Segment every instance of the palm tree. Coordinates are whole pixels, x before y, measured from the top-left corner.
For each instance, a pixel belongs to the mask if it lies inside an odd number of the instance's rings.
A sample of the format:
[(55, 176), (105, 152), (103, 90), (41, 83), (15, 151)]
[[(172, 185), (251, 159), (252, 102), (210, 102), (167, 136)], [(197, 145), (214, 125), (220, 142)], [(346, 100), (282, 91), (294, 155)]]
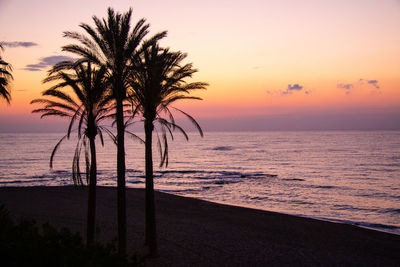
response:
[[(163, 133), (164, 148), (164, 152), (161, 151), (162, 158), (161, 165), (168, 163), (168, 149), (166, 133), (170, 133), (172, 138), (172, 130), (177, 129), (182, 132), (188, 140), (188, 136), (180, 126), (176, 125), (173, 115), (170, 110), (171, 104), (178, 100), (187, 99), (200, 99), (187, 95), (193, 90), (206, 88), (207, 84), (202, 82), (186, 83), (185, 79), (190, 78), (197, 70), (192, 68), (192, 64), (181, 65), (187, 55), (180, 52), (171, 52), (167, 49), (162, 49), (156, 44), (152, 44), (151, 46), (144, 49), (142, 54), (132, 59), (133, 67), (136, 71), (131, 72), (131, 88), (130, 97), (143, 116), (144, 120), (145, 138), (145, 165), (146, 178), (145, 201), (146, 205), (145, 212), (146, 227), (145, 236), (146, 243), (149, 247), (150, 253), (153, 256), (157, 254), (156, 222), (155, 211), (152, 148), (152, 135), (154, 128), (154, 123), (158, 122)], [(202, 137), (203, 134), (199, 124), (189, 115), (179, 109), (173, 108), (189, 118), (192, 123), (196, 126)], [(168, 120), (162, 115), (167, 115)], [(161, 149), (160, 140), (159, 143)]]
[[(0, 98), (4, 98), (7, 102), (8, 103), (10, 103), (11, 97), (9, 87), (9, 83), (13, 78), (12, 74), (11, 73), (12, 69), (11, 65), (2, 59), (1, 54), (0, 56)], [(3, 50), (3, 47), (0, 43), (0, 51)]]
[[(33, 104), (38, 103), (44, 106), (31, 112), (36, 113), (42, 113), (41, 118), (48, 116), (68, 117), (70, 121), (67, 133), (56, 145), (53, 150), (50, 159), (50, 168), (52, 168), (54, 155), (62, 142), (70, 137), (75, 122), (78, 123), (77, 131), (78, 139), (72, 165), (73, 180), (76, 185), (83, 185), (80, 170), (80, 155), (83, 147), (85, 153), (87, 182), (89, 186), (88, 199), (87, 228), (87, 245), (93, 244), (95, 236), (96, 193), (97, 174), (95, 138), (99, 135), (102, 145), (104, 145), (103, 136), (103, 130), (112, 137), (112, 133), (106, 128), (98, 124), (104, 119), (110, 116), (109, 111), (113, 108), (110, 104), (111, 99), (107, 89), (108, 85), (105, 78), (105, 68), (95, 69), (90, 64), (82, 63), (74, 65), (71, 61), (70, 66), (74, 66), (72, 73), (65, 72), (54, 67), (49, 73), (48, 77), (44, 79), (44, 83), (55, 81), (60, 81), (59, 83), (44, 91), (42, 95), (49, 98), (36, 99), (30, 102)], [(72, 90), (73, 94), (71, 95), (64, 90), (66, 87)]]
[[(93, 20), (96, 27), (94, 28), (84, 23), (79, 26), (85, 31), (87, 35), (82, 34), (75, 32), (65, 32), (64, 36), (78, 41), (81, 45), (68, 45), (63, 47), (63, 50), (76, 54), (83, 58), (82, 61), (89, 61), (106, 69), (106, 74), (110, 82), (113, 96), (116, 104), (117, 147), (117, 183), (118, 229), (118, 249), (120, 254), (126, 254), (126, 218), (125, 157), (124, 134), (125, 129), (124, 114), (124, 103), (128, 86), (127, 78), (131, 70), (129, 67), (131, 56), (135, 54), (144, 37), (148, 34), (149, 25), (145, 23), (144, 19), (139, 20), (131, 30), (130, 22), (132, 13), (132, 9), (123, 14), (117, 13), (111, 8), (108, 8), (108, 15), (107, 19), (103, 19), (93, 16)], [(166, 36), (166, 31), (152, 36), (151, 40), (155, 41)]]

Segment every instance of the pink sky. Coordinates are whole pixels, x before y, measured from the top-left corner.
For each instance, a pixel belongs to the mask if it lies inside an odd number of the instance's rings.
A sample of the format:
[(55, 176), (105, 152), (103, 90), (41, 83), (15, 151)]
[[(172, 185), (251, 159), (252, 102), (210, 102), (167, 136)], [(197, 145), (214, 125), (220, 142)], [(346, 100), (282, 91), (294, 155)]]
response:
[(61, 52), (61, 46), (72, 42), (62, 37), (62, 32), (66, 30), (78, 30), (80, 22), (92, 23), (91, 15), (104, 17), (108, 6), (124, 12), (132, 5), (134, 12), (133, 22), (143, 17), (147, 18), (153, 33), (168, 29), (168, 36), (161, 44), (188, 53), (188, 58), (199, 70), (194, 79), (210, 83), (208, 90), (197, 94), (205, 100), (198, 102), (185, 102), (178, 105), (203, 122), (206, 130), (265, 129), (348, 129), (352, 127), (359, 129), (400, 129), (400, 2), (393, 0), (371, 1), (366, 0), (350, 1), (307, 1), (293, 0), (271, 1), (264, 0), (232, 1), (120, 1), (116, 4), (112, 1), (44, 1), (1, 0), (0, 5), (1, 42), (6, 42), (2, 56), (14, 66), (11, 105), (0, 101), (0, 131), (23, 131), (51, 129), (50, 120), (39, 121), (38, 116), (29, 114), (33, 108), (28, 102), (37, 97), (47, 87), (40, 83), (56, 56), (71, 56)]

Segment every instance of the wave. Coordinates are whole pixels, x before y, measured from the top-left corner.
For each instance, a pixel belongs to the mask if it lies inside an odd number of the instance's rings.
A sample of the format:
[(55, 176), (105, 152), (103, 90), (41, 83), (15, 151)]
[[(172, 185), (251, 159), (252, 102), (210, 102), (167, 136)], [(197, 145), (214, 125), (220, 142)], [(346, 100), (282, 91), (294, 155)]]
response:
[(215, 181), (214, 184), (220, 185), (227, 184), (237, 183), (240, 181), (226, 180), (217, 180), (219, 181)]
[(305, 201), (299, 200), (289, 200), (288, 203), (296, 204), (301, 205), (315, 205), (315, 203)]
[(140, 170), (130, 169), (126, 169), (126, 173), (133, 173), (131, 172), (136, 173), (140, 172), (138, 173), (142, 172)]
[(165, 170), (163, 171), (158, 171), (158, 173), (163, 174), (175, 173), (184, 174), (201, 173), (207, 172), (205, 171), (189, 170)]
[(388, 209), (384, 209), (383, 211), (384, 213), (388, 213), (399, 214), (400, 216), (400, 209), (394, 208), (386, 208)]
[(292, 181), (305, 181), (305, 179), (297, 178), (285, 178), (281, 180)]
[(50, 180), (48, 179), (32, 179), (28, 180), (20, 180), (4, 181), (0, 181), (0, 184), (6, 185), (9, 184), (28, 184), (30, 185), (32, 183), (40, 183), (47, 182)]
[[(387, 168), (388, 167), (389, 167), (389, 165), (379, 165), (377, 166), (378, 168), (371, 167), (371, 168), (366, 167), (364, 170), (364, 171), (373, 172), (382, 172), (386, 173), (386, 172), (390, 173), (393, 172), (397, 172), (398, 170), (399, 169)], [(390, 166), (390, 167), (398, 167), (399, 165), (395, 166), (391, 165)], [(379, 168), (379, 166), (382, 166), (382, 168)]]
[(17, 184), (26, 183), (26, 181), (20, 180), (16, 180), (12, 181), (0, 181), (0, 184), (6, 184), (4, 185), (11, 184)]
[(234, 150), (234, 148), (230, 146), (218, 146), (211, 148), (211, 150), (222, 151), (229, 151)]
[[(380, 192), (372, 192), (374, 193), (357, 194), (355, 194), (355, 196), (360, 197), (377, 198), (389, 199), (393, 199), (400, 200), (400, 195), (391, 195), (386, 193)], [(391, 188), (395, 191), (399, 189), (397, 188)]]
[(135, 180), (130, 180), (132, 181), (128, 180), (127, 179), (126, 183), (131, 184), (143, 184), (144, 182), (145, 181)]
[(400, 230), (400, 226), (391, 225), (385, 224), (375, 223), (359, 222), (355, 222), (354, 225), (361, 226), (369, 228), (374, 228), (390, 230)]
[(337, 188), (337, 186), (327, 185), (312, 185), (309, 187), (324, 189), (330, 189)]
[(207, 190), (211, 189), (211, 186), (204, 186), (203, 185), (202, 190)]
[(380, 213), (382, 212), (386, 212), (386, 210), (384, 210), (377, 208), (369, 208), (355, 207), (351, 205), (341, 204), (343, 205), (333, 205), (332, 207), (336, 210), (342, 210), (355, 211), (372, 212), (376, 212)]
[(69, 171), (61, 170), (52, 170), (51, 173), (62, 174), (67, 173), (71, 173)]
[(270, 199), (268, 197), (264, 197), (256, 196), (254, 197), (250, 197), (251, 200), (265, 200)]
[(189, 178), (196, 179), (205, 179), (228, 178), (233, 178), (231, 179), (240, 178), (254, 179), (263, 178), (273, 178), (279, 176), (275, 174), (271, 174), (260, 172), (248, 172), (244, 173), (236, 171), (222, 171), (212, 170), (208, 171), (198, 170), (164, 170), (166, 171), (162, 171), (154, 172), (160, 174), (161, 178), (165, 175), (175, 174), (180, 175), (188, 174), (197, 175)]
[(399, 234), (400, 226), (395, 225), (378, 223), (364, 222), (348, 220), (337, 219), (333, 218), (329, 218), (316, 216), (298, 215), (299, 216), (313, 218), (315, 219), (329, 221), (339, 223), (348, 224), (363, 227), (370, 229), (393, 233), (395, 234)]
[(202, 190), (200, 189), (196, 189), (189, 188), (185, 189), (161, 189), (160, 191), (167, 193), (179, 193), (194, 192), (198, 192)]
[(385, 163), (379, 164), (379, 166), (386, 167), (400, 167), (400, 162), (395, 162), (393, 163)]
[(259, 172), (252, 173), (250, 172), (248, 173), (243, 173), (241, 174), (241, 178), (260, 178), (258, 177), (264, 178), (262, 177), (274, 178), (278, 176), (279, 175), (274, 174), (270, 174)]

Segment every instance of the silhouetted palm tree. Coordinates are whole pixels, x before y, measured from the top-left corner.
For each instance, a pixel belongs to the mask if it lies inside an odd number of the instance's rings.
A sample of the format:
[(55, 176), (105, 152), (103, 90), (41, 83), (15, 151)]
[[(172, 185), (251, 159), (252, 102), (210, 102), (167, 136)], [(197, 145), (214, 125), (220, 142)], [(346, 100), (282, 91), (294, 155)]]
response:
[[(125, 164), (124, 130), (125, 130), (124, 113), (124, 102), (126, 95), (128, 85), (126, 80), (131, 69), (129, 68), (131, 56), (135, 54), (144, 37), (147, 35), (149, 26), (144, 19), (139, 20), (131, 30), (130, 22), (132, 13), (132, 9), (123, 14), (117, 13), (111, 8), (108, 8), (108, 15), (106, 19), (100, 19), (95, 16), (93, 18), (96, 27), (95, 28), (83, 23), (79, 25), (85, 31), (87, 35), (82, 34), (75, 32), (64, 32), (65, 36), (79, 41), (81, 45), (68, 45), (63, 47), (63, 50), (74, 53), (83, 58), (82, 61), (89, 61), (99, 66), (106, 68), (106, 72), (110, 82), (116, 106), (117, 146), (117, 178), (118, 234), (118, 249), (120, 254), (126, 254), (126, 231)], [(167, 32), (161, 32), (150, 39), (155, 41), (165, 36)]]
[[(10, 103), (11, 97), (9, 87), (10, 80), (14, 79), (11, 73), (12, 69), (11, 65), (2, 59), (1, 54), (0, 56), (0, 98), (4, 98), (7, 102), (8, 103)], [(0, 51), (3, 50), (3, 47), (0, 43)]]
[[(159, 123), (163, 133), (164, 151), (160, 150), (162, 156), (161, 165), (168, 163), (168, 156), (167, 133), (170, 133), (172, 138), (172, 130), (177, 129), (181, 131), (188, 140), (188, 136), (180, 126), (176, 125), (173, 115), (170, 110), (171, 104), (178, 100), (187, 99), (199, 99), (201, 98), (189, 96), (192, 90), (201, 89), (205, 89), (207, 84), (202, 82), (186, 83), (185, 79), (190, 78), (197, 70), (192, 68), (192, 64), (180, 65), (187, 55), (180, 52), (171, 52), (167, 49), (162, 49), (156, 44), (152, 44), (151, 46), (144, 49), (143, 53), (132, 60), (135, 71), (131, 72), (131, 84), (132, 90), (130, 93), (131, 98), (137, 108), (142, 114), (144, 119), (145, 139), (145, 151), (146, 193), (145, 200), (146, 206), (145, 210), (146, 222), (145, 240), (150, 250), (150, 255), (157, 255), (157, 249), (156, 227), (153, 172), (152, 145), (152, 135), (155, 122)], [(197, 127), (202, 137), (203, 134), (199, 124), (188, 114), (176, 108), (174, 109), (185, 115)], [(159, 146), (161, 150), (161, 144), (159, 139)], [(162, 115), (167, 115), (168, 120)]]
[[(95, 69), (90, 64), (84, 63), (80, 63), (75, 65), (71, 62), (72, 72), (66, 72), (55, 67), (49, 72), (49, 76), (44, 81), (44, 83), (55, 81), (60, 82), (42, 93), (42, 95), (49, 98), (31, 100), (31, 104), (39, 103), (44, 107), (31, 111), (34, 113), (42, 113), (41, 118), (48, 116), (68, 117), (70, 121), (67, 133), (56, 145), (53, 150), (50, 159), (50, 166), (52, 169), (54, 155), (62, 142), (70, 137), (75, 122), (79, 123), (77, 129), (78, 140), (74, 155), (72, 167), (73, 179), (76, 186), (82, 183), (80, 168), (80, 158), (82, 147), (84, 151), (86, 164), (86, 176), (89, 187), (88, 200), (87, 227), (87, 245), (93, 244), (95, 236), (96, 192), (97, 174), (95, 138), (99, 135), (102, 145), (104, 145), (103, 136), (103, 131), (110, 135), (114, 140), (115, 138), (109, 130), (98, 124), (104, 119), (110, 117), (109, 112), (113, 108), (110, 104), (111, 98), (106, 86), (108, 86), (105, 75), (105, 68)], [(72, 89), (72, 95), (67, 92), (65, 88)]]

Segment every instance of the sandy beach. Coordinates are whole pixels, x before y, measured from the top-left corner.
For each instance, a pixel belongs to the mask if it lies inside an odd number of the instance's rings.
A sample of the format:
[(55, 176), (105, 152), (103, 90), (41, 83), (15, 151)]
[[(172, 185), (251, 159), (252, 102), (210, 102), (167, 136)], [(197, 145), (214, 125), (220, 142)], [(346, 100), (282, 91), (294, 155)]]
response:
[[(400, 266), (400, 236), (361, 228), (354, 226), (286, 215), (277, 213), (219, 204), (156, 192), (157, 226), (159, 246), (159, 257), (147, 261), (148, 266), (250, 266), (282, 265), (311, 266), (320, 265), (395, 266)], [(0, 202), (4, 203), (15, 219), (22, 217), (35, 219), (40, 223), (48, 222), (58, 227), (67, 227), (74, 231), (85, 232), (86, 205), (87, 192), (85, 188), (65, 187), (33, 187), (7, 188), (0, 188)], [(144, 191), (140, 189), (127, 189), (128, 242), (129, 251), (142, 251), (144, 236)], [(100, 229), (99, 241), (108, 241), (116, 238), (116, 188), (98, 187), (97, 225)]]

